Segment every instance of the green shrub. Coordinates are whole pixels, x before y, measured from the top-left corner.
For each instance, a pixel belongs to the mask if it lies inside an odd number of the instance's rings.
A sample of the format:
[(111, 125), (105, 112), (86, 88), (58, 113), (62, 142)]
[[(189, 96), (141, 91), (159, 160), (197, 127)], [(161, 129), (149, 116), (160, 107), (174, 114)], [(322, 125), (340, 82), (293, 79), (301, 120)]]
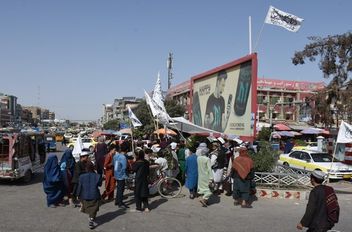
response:
[(257, 136), (257, 140), (262, 141), (269, 141), (269, 140), (271, 133), (271, 129), (266, 127), (262, 127)]
[(278, 152), (273, 150), (270, 143), (265, 141), (261, 141), (259, 144), (260, 150), (259, 148), (259, 152), (255, 153), (253, 152), (249, 152), (250, 157), (253, 159), (254, 163), (254, 170), (257, 172), (271, 172), (273, 169), (275, 165), (278, 158)]

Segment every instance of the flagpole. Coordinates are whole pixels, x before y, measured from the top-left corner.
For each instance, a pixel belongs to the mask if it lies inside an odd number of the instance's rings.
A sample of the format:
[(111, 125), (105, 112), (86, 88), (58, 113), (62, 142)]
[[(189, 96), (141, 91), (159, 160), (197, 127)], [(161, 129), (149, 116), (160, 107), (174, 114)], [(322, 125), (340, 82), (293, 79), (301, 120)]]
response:
[(252, 54), (252, 40), (251, 25), (251, 16), (249, 16), (249, 54)]
[(335, 147), (333, 153), (332, 159), (330, 167), (327, 177), (327, 183), (329, 183), (329, 175), (331, 171), (333, 164), (336, 152), (338, 142), (337, 144), (337, 142), (336, 140)]
[(160, 138), (160, 134), (158, 129), (159, 129), (158, 121), (159, 122), (157, 119), (156, 122), (157, 128), (156, 126), (157, 136), (159, 140)]
[(132, 148), (133, 156), (135, 154), (134, 147), (134, 143), (133, 130), (133, 126), (131, 122), (130, 121), (131, 133), (132, 144)]

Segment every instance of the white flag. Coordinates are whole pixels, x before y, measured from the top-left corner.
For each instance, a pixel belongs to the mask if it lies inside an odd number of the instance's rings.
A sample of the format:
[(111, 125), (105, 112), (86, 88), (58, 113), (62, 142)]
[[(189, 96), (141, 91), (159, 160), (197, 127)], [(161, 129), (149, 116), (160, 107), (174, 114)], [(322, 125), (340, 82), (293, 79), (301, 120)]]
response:
[(265, 19), (265, 23), (271, 24), (275, 25), (280, 26), (292, 32), (297, 32), (301, 26), (303, 19), (289, 13), (285, 12), (273, 7), (274, 6), (270, 6), (267, 15)]
[(165, 109), (163, 96), (162, 95), (161, 83), (160, 78), (160, 74), (158, 71), (158, 75), (156, 85), (155, 85), (152, 98), (157, 105), (164, 111), (166, 111)]
[(342, 121), (339, 129), (336, 143), (352, 143), (352, 125), (349, 124), (343, 121)]
[(128, 105), (128, 111), (129, 117), (131, 121), (134, 128), (140, 126), (142, 126), (142, 124), (132, 111)]
[(76, 160), (79, 159), (81, 152), (82, 154), (83, 147), (83, 143), (81, 138), (79, 134), (78, 137), (74, 144), (74, 148), (72, 152), (72, 153)]
[(146, 102), (150, 109), (152, 113), (153, 117), (154, 117), (159, 114), (159, 110), (156, 107), (154, 102), (146, 91), (144, 90), (146, 101)]
[(164, 125), (168, 125), (169, 123), (169, 121), (173, 121), (171, 117), (170, 117), (166, 111), (167, 110), (164, 110), (150, 97), (148, 93), (144, 90), (145, 94), (146, 101), (151, 110), (153, 117), (156, 117), (159, 121), (160, 123)]

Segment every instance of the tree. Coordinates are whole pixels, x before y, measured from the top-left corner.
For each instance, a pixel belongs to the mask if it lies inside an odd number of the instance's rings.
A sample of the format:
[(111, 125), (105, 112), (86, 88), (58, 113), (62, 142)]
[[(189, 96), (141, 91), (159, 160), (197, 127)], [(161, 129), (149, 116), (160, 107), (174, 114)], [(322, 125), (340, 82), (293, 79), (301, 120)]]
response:
[[(152, 134), (155, 129), (156, 124), (154, 124), (154, 122), (153, 117), (147, 104), (146, 101), (141, 101), (138, 105), (134, 110), (136, 117), (140, 120), (143, 125), (140, 127), (138, 127), (138, 130), (134, 130), (136, 137), (139, 136), (148, 135)], [(167, 112), (170, 116), (171, 117), (176, 117), (183, 116), (185, 111), (184, 107), (178, 104), (177, 101), (170, 99), (166, 99), (164, 103)], [(158, 126), (161, 127), (161, 125)]]
[(269, 141), (272, 129), (271, 131), (271, 128), (263, 127), (262, 127), (257, 136), (257, 140), (260, 141)]
[[(346, 98), (346, 88), (352, 84), (350, 77), (352, 69), (352, 33), (350, 32), (340, 35), (329, 36), (325, 38), (318, 37), (316, 36), (307, 38), (313, 42), (306, 45), (302, 51), (296, 51), (292, 60), (293, 64), (297, 65), (300, 64), (304, 64), (306, 59), (312, 62), (316, 61), (316, 57), (320, 56), (319, 67), (326, 79), (332, 78), (329, 84), (324, 91), (316, 96), (318, 102), (316, 112), (326, 124), (331, 124), (333, 121), (333, 116), (335, 116), (337, 123), (339, 118), (343, 117), (348, 114), (345, 112), (351, 110), (351, 98)], [(325, 111), (328, 108), (324, 108), (324, 99), (329, 107), (330, 113)]]
[(166, 110), (170, 116), (171, 117), (180, 117), (184, 116), (185, 110), (184, 106), (180, 105), (176, 100), (170, 99), (167, 98), (165, 101), (165, 106)]
[(325, 89), (318, 92), (317, 93), (317, 94), (312, 96), (312, 99), (315, 105), (316, 106), (312, 108), (312, 113), (313, 117), (312, 118), (314, 122), (314, 123), (318, 123), (322, 122), (324, 126), (325, 127), (329, 127), (332, 123), (333, 125), (333, 115), (331, 110), (330, 109), (330, 102), (327, 102), (326, 95), (327, 97), (326, 91)]
[(103, 128), (106, 130), (110, 129), (113, 130), (119, 130), (119, 119), (115, 119), (111, 120), (107, 122), (103, 125)]
[(295, 52), (292, 62), (296, 65), (305, 63), (305, 59), (309, 59), (309, 61), (315, 61), (317, 56), (322, 57), (319, 63), (319, 67), (322, 71), (326, 79), (332, 77), (332, 80), (330, 84), (340, 86), (348, 80), (349, 74), (352, 70), (352, 33), (349, 32), (341, 35), (329, 36), (325, 38), (317, 37), (309, 37), (308, 39), (314, 42), (305, 46), (304, 50)]
[(153, 117), (151, 113), (145, 100), (143, 102), (142, 100), (134, 110), (134, 112), (137, 118), (141, 121), (142, 125), (143, 126), (139, 127), (133, 131), (136, 137), (140, 137), (144, 135), (147, 135), (152, 134), (155, 129), (154, 123), (153, 121)]

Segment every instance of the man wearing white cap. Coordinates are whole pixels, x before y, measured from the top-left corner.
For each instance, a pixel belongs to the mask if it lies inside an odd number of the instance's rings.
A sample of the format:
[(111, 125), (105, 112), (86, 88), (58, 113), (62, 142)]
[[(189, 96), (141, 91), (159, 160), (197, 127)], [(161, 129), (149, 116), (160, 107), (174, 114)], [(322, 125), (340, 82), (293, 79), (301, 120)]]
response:
[(309, 232), (325, 232), (329, 230), (338, 222), (339, 214), (339, 207), (336, 195), (332, 187), (322, 185), (327, 175), (324, 172), (315, 170), (311, 174), (311, 183), (314, 187), (310, 193), (308, 203), (306, 208), (306, 212), (301, 220), (297, 225), (297, 229), (301, 230), (305, 227), (307, 227)]

